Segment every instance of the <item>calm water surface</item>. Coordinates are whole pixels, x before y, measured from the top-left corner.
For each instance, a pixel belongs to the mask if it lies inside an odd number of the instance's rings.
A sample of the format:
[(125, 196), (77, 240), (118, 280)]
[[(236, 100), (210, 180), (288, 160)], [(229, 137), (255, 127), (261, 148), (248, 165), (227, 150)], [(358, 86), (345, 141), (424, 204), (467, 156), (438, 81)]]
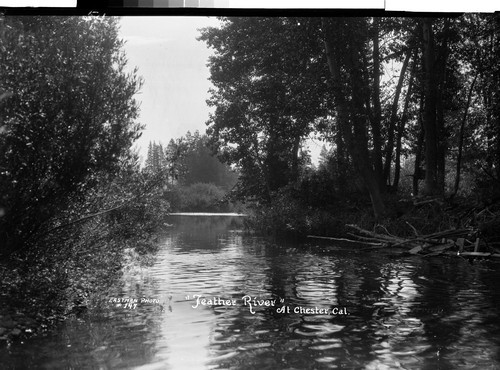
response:
[[(0, 368), (89, 369), (355, 369), (500, 369), (500, 265), (492, 262), (437, 258), (432, 259), (396, 257), (386, 253), (354, 251), (347, 247), (315, 242), (304, 244), (276, 243), (242, 234), (241, 219), (230, 217), (197, 217), (175, 216), (167, 221), (173, 225), (170, 233), (163, 237), (154, 265), (150, 267), (132, 267), (125, 271), (122, 285), (104, 299), (104, 310), (68, 322), (52, 333), (0, 350)], [(134, 310), (117, 301), (134, 297), (138, 302)], [(246, 295), (251, 297), (252, 311), (243, 299)], [(258, 306), (258, 301), (267, 301), (275, 306)], [(141, 298), (158, 300), (141, 304)]]

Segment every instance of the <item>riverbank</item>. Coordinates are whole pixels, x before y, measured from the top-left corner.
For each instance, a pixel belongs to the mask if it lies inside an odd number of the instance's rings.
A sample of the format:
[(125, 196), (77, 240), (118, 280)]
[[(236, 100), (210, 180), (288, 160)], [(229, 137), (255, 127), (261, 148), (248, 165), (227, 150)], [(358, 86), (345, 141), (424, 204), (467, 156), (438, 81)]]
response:
[[(130, 250), (140, 256), (147, 256), (157, 250), (157, 237), (165, 225), (165, 216), (170, 210), (168, 203), (163, 197), (163, 189), (157, 186), (158, 179), (143, 173), (122, 176), (109, 184), (105, 182), (101, 185), (106, 191), (99, 188), (90, 192), (84, 199), (73, 203), (46, 222), (43, 229), (29, 238), (12, 238), (12, 248), (0, 255), (0, 341), (0, 345), (8, 344), (14, 340), (19, 340), (47, 330), (73, 315), (81, 315), (99, 305), (100, 298), (120, 278)], [(131, 196), (125, 202), (122, 197), (125, 192)]]
[[(349, 242), (362, 246), (370, 245), (375, 248), (391, 247), (396, 246), (417, 253), (447, 254), (460, 252), (464, 256), (471, 252), (484, 257), (498, 255), (500, 245), (500, 203), (486, 204), (472, 201), (466, 198), (443, 199), (430, 197), (406, 198), (386, 198), (387, 214), (383, 220), (376, 220), (373, 215), (370, 203), (366, 200), (339, 202), (336, 207), (322, 208), (312, 208), (292, 199), (278, 198), (271, 207), (257, 207), (248, 221), (248, 227), (263, 234), (281, 238), (291, 238), (303, 241), (307, 238), (325, 239), (337, 242)], [(431, 245), (435, 247), (439, 245), (439, 251), (425, 249)]]
[(82, 270), (74, 260), (71, 264), (73, 272), (68, 271), (68, 264), (62, 269), (44, 267), (43, 261), (37, 264), (31, 263), (30, 270), (24, 271), (24, 264), (0, 264), (0, 300), (2, 304), (0, 308), (0, 346), (8, 345), (14, 341), (21, 341), (32, 336), (40, 334), (52, 329), (59, 324), (72, 317), (79, 317), (99, 309), (105, 301), (103, 297), (109, 296), (108, 292), (118, 285), (124, 270), (139, 265), (149, 265), (154, 258), (152, 252), (140, 254), (132, 248), (127, 248), (119, 252), (113, 253), (96, 253), (89, 264)]
[(4, 265), (0, 265), (0, 300), (2, 304), (0, 308), (0, 347), (8, 345), (14, 341), (22, 341), (28, 338), (48, 331), (72, 317), (80, 317), (98, 309), (103, 303), (103, 297), (109, 296), (108, 292), (119, 283), (123, 268), (127, 267), (124, 257), (114, 257), (112, 262), (106, 259), (107, 267), (99, 266), (90, 268), (82, 275), (78, 277), (74, 275), (63, 281), (54, 274), (42, 272), (43, 268), (36, 268), (37, 272), (19, 273), (19, 267), (13, 269)]
[[(0, 285), (2, 306), (0, 308), (0, 345), (6, 345), (15, 340), (21, 340), (45, 332), (74, 315), (79, 316), (95, 306), (98, 297), (118, 280), (123, 258), (109, 258), (100, 253), (97, 263), (87, 265), (85, 269), (78, 268), (78, 263), (67, 264), (64, 268), (49, 267), (44, 263), (29, 263), (29, 269), (26, 269), (27, 264), (19, 262), (0, 265)], [(72, 271), (68, 271), (67, 267), (71, 266)]]
[(214, 217), (245, 217), (249, 216), (247, 214), (239, 213), (234, 213), (228, 212), (230, 213), (218, 212), (173, 212), (168, 214), (171, 216), (190, 216), (197, 217), (201, 216)]

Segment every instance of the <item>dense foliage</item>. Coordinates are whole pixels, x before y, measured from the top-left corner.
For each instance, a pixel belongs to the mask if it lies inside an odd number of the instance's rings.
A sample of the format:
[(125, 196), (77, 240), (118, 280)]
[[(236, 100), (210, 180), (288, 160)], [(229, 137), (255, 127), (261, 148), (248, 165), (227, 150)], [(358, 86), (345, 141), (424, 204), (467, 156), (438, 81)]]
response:
[(2, 133), (0, 137), (0, 180), (1, 206), (3, 215), (0, 219), (0, 238), (2, 242), (2, 255), (26, 247), (51, 227), (52, 218), (84, 198), (88, 191), (98, 183), (104, 172), (110, 177), (119, 170), (119, 162), (129, 156), (130, 145), (139, 136), (141, 127), (135, 120), (137, 116), (137, 105), (133, 99), (140, 86), (140, 80), (134, 75), (127, 75), (124, 68), (126, 63), (117, 34), (117, 21), (113, 19), (70, 17), (11, 17), (3, 19), (1, 44), (0, 87), (13, 94), (2, 103)]
[(227, 211), (231, 208), (228, 197), (237, 180), (237, 175), (227, 164), (223, 164), (212, 152), (207, 135), (200, 135), (197, 130), (193, 135), (188, 131), (186, 135), (175, 140), (171, 139), (165, 149), (162, 144), (150, 143), (144, 170), (149, 173), (163, 173), (165, 177), (168, 191), (166, 196), (171, 205), (173, 210), (180, 211), (214, 212), (219, 211)]
[(223, 159), (238, 166), (244, 186), (240, 187), (242, 195), (257, 197), (259, 201), (270, 201), (272, 193), (296, 179), (299, 174), (301, 141), (312, 131), (315, 118), (324, 116), (327, 112), (323, 89), (326, 71), (322, 62), (321, 40), (315, 36), (315, 31), (311, 26), (304, 32), (299, 20), (284, 18), (237, 18), (223, 20), (223, 26), (219, 29), (212, 28), (204, 30), (200, 38), (215, 50), (216, 54), (210, 58), (211, 80), (215, 87), (207, 104), (215, 108), (207, 133)]
[[(210, 138), (224, 160), (240, 168), (242, 195), (273, 207), (287, 193), (291, 202), (300, 201), (302, 207), (321, 205), (327, 208), (340, 199), (358, 198), (360, 189), (369, 197), (375, 218), (381, 220), (396, 213), (389, 205), (394, 194), (401, 196), (453, 197), (457, 195), (489, 193), (489, 198), (498, 196), (500, 132), (499, 70), (500, 18), (496, 15), (467, 14), (459, 17), (415, 18), (221, 18), (221, 27), (203, 29), (200, 39), (215, 51), (209, 62), (214, 87), (209, 102), (216, 109), (207, 124)], [(331, 149), (319, 169), (313, 169), (300, 159), (300, 152), (311, 136), (324, 140)], [(303, 197), (304, 193), (311, 196), (309, 201)]]
[[(11, 327), (11, 315), (25, 316), (24, 328), (34, 329), (48, 321), (88, 308), (93, 298), (97, 304), (99, 293), (117, 279), (126, 250), (140, 255), (155, 248), (152, 236), (163, 224), (163, 217), (169, 210), (164, 194), (165, 177), (141, 171), (137, 155), (130, 149), (143, 127), (137, 122), (138, 106), (134, 98), (142, 83), (136, 72), (127, 73), (126, 60), (118, 34), (118, 20), (113, 18), (87, 17), (1, 17), (0, 22), (0, 289), (1, 301), (11, 303), (0, 308), (0, 328)], [(19, 335), (20, 329), (14, 328), (11, 333)]]

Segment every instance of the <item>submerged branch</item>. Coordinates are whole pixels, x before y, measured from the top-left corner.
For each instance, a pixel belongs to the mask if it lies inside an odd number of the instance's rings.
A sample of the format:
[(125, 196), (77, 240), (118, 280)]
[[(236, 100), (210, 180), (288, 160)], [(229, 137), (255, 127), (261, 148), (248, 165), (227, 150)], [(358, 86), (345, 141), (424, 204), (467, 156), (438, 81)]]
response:
[[(381, 234), (374, 231), (367, 230), (355, 225), (345, 225), (356, 233), (346, 233), (354, 238), (341, 238), (311, 235), (306, 236), (310, 238), (352, 243), (360, 245), (367, 245), (367, 247), (359, 249), (365, 251), (385, 248), (404, 249), (401, 253), (405, 253), (413, 255), (420, 255), (424, 257), (443, 255), (450, 256), (473, 257), (500, 257), (500, 251), (493, 248), (489, 243), (479, 238), (479, 230), (471, 227), (456, 229), (450, 229), (425, 235), (421, 235), (415, 227), (411, 226), (415, 236), (407, 238), (399, 237), (390, 234), (386, 228), (381, 227), (387, 234)], [(490, 252), (479, 252), (480, 245), (489, 248)]]
[(328, 237), (311, 235), (307, 235), (307, 238), (320, 239), (337, 241), (354, 243), (359, 244), (363, 244), (375, 246), (380, 247), (384, 247), (383, 243), (376, 243), (364, 241), (348, 239), (346, 238), (340, 238)]

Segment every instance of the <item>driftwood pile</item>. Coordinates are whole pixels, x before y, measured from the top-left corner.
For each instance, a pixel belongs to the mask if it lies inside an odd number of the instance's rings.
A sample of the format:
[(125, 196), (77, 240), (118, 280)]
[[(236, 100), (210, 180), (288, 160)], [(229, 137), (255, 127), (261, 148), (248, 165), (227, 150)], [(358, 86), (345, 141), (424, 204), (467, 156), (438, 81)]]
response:
[(347, 234), (354, 239), (325, 237), (309, 235), (309, 238), (323, 239), (367, 245), (364, 249), (369, 250), (383, 248), (403, 249), (402, 253), (417, 255), (421, 255), (426, 257), (442, 255), (469, 257), (481, 257), (500, 258), (500, 251), (486, 243), (481, 242), (480, 234), (477, 228), (469, 227), (458, 229), (451, 229), (424, 235), (419, 234), (411, 224), (407, 223), (414, 231), (414, 236), (407, 238), (398, 237), (389, 233), (385, 227), (381, 225), (377, 225), (374, 230), (380, 229), (382, 232), (371, 231), (363, 229), (355, 225), (345, 225), (354, 231)]
[[(338, 238), (308, 235), (309, 238), (332, 240), (366, 246), (362, 250), (389, 248), (403, 254), (430, 256), (446, 255), (470, 258), (500, 258), (500, 198), (486, 206), (477, 204), (473, 205), (459, 200), (452, 200), (446, 203), (441, 199), (434, 198), (420, 199), (416, 198), (405, 202), (408, 206), (402, 217), (398, 219), (398, 223), (390, 226), (402, 226), (401, 221), (406, 225), (406, 235), (410, 229), (412, 235), (403, 237), (391, 234), (385, 226), (377, 224), (372, 231), (364, 229), (356, 225), (345, 225), (347, 230), (344, 238)], [(429, 222), (435, 221), (441, 230), (430, 233), (419, 232), (409, 221), (414, 220), (418, 222), (423, 219)], [(442, 215), (441, 219), (435, 215)], [(420, 221), (419, 226), (423, 226)]]

